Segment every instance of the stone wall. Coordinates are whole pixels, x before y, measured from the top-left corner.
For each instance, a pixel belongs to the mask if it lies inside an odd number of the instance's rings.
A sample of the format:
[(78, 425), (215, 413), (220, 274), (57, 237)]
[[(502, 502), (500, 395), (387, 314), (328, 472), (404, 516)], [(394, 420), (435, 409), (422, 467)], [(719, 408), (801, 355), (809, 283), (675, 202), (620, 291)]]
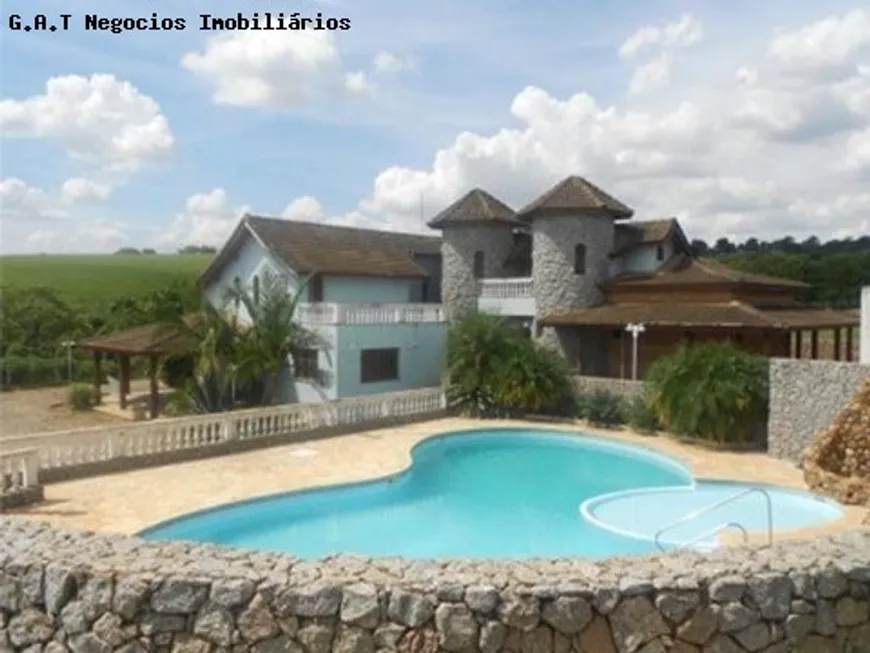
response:
[(37, 523), (0, 517), (0, 649), (32, 653), (328, 653), (499, 653), (788, 653), (865, 653), (869, 651), (870, 529), (760, 549), (728, 549), (706, 556), (694, 553), (596, 561), (581, 559), (511, 562), (471, 561), (428, 562), (338, 556), (314, 563), (285, 556), (186, 543), (149, 543), (122, 536), (56, 531)]
[(442, 303), (449, 318), (477, 308), (478, 300), (478, 284), (474, 274), (474, 256), (477, 251), (482, 251), (484, 258), (484, 278), (504, 278), (503, 264), (513, 245), (512, 230), (510, 224), (499, 224), (489, 225), (471, 224), (469, 225), (447, 225), (443, 230), (441, 250), (442, 254)]
[(575, 389), (578, 394), (587, 394), (599, 391), (604, 391), (619, 395), (629, 399), (642, 396), (644, 391), (644, 382), (627, 379), (617, 379), (604, 377), (586, 376), (577, 375), (572, 377)]
[(829, 426), (836, 415), (858, 391), (863, 380), (870, 376), (870, 365), (846, 362), (781, 359), (770, 359), (770, 407), (768, 421), (768, 453), (772, 456), (800, 463), (805, 450), (811, 443), (814, 437)]

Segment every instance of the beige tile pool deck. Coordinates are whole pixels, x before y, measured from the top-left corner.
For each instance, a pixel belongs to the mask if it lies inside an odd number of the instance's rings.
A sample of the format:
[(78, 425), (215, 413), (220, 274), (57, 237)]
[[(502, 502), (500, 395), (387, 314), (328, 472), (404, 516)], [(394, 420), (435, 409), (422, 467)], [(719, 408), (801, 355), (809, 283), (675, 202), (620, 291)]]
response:
[[(197, 461), (138, 470), (49, 485), (45, 488), (46, 504), (12, 512), (63, 527), (133, 534), (155, 523), (191, 512), (234, 501), (286, 491), (371, 479), (396, 473), (408, 467), (412, 447), (425, 438), (444, 432), (467, 429), (485, 429), (501, 426), (550, 428), (582, 436), (586, 434), (643, 446), (680, 459), (690, 467), (697, 478), (719, 478), (805, 488), (801, 471), (788, 463), (770, 458), (763, 454), (722, 452), (685, 444), (663, 436), (646, 436), (624, 431), (598, 430), (583, 424), (571, 424), (449, 418), (393, 428), (385, 428)], [(787, 533), (777, 532), (777, 539), (797, 538), (849, 529), (859, 525), (867, 512), (864, 508), (850, 507), (843, 518), (826, 526)]]

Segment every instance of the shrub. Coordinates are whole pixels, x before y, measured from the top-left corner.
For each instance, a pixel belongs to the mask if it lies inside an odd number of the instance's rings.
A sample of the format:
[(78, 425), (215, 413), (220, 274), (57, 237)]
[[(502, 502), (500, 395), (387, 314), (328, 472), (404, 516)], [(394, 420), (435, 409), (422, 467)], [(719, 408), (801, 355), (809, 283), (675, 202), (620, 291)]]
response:
[(451, 406), (467, 413), (480, 416), (514, 416), (526, 414), (554, 413), (564, 411), (570, 406), (572, 388), (566, 365), (558, 355), (535, 344), (526, 333), (505, 319), (491, 314), (472, 312), (451, 325), (448, 335), (448, 358), (447, 395)]
[(626, 421), (633, 429), (639, 432), (651, 433), (659, 430), (660, 426), (654, 412), (650, 407), (644, 397), (638, 396), (626, 402)]
[(175, 389), (182, 389), (194, 376), (196, 360), (193, 356), (179, 356), (166, 358), (163, 362), (161, 369), (161, 380), (169, 387)]
[(750, 439), (756, 426), (766, 413), (768, 401), (768, 359), (746, 353), (728, 344), (709, 343), (682, 348), (672, 355), (657, 360), (651, 368), (646, 380), (648, 402), (661, 425), (671, 433), (695, 437), (719, 443), (743, 443)]
[(581, 402), (582, 408), (582, 416), (592, 424), (610, 427), (618, 426), (625, 422), (625, 401), (621, 396), (604, 390), (597, 390), (584, 396)]
[(81, 411), (91, 409), (97, 402), (96, 389), (91, 385), (84, 383), (74, 383), (69, 387), (68, 396), (68, 401), (73, 410)]

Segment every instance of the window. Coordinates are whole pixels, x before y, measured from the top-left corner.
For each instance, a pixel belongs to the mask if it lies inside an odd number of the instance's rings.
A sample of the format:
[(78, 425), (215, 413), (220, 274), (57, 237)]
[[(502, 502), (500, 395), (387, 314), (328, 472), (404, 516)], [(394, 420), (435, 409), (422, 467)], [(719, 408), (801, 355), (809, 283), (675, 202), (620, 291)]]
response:
[(315, 379), (318, 375), (319, 370), (318, 361), (318, 350), (307, 348), (298, 350), (293, 354), (294, 368), (294, 377), (301, 379)]
[(374, 349), (362, 350), (360, 354), (361, 383), (368, 383), (395, 380), (399, 378), (398, 364), (399, 358), (399, 348), (384, 348), (382, 349)]
[(683, 332), (684, 339), (685, 341), (690, 344), (694, 343), (696, 338), (695, 339), (695, 334), (691, 330), (687, 330)]
[(662, 245), (658, 245), (656, 249), (656, 257), (659, 262), (663, 261), (664, 259), (664, 248)]
[(586, 249), (585, 245), (581, 243), (576, 245), (574, 249), (574, 273), (581, 275), (586, 273)]
[(484, 253), (481, 251), (476, 251), (474, 255), (474, 260), (473, 264), (474, 270), (474, 277), (481, 280), (484, 276), (485, 261), (484, 260)]
[(319, 273), (310, 278), (308, 287), (309, 293), (309, 301), (314, 302), (323, 302), (324, 290), (323, 278)]
[(254, 303), (259, 304), (260, 300), (260, 280), (258, 275), (254, 275), (252, 283), (253, 289), (253, 299)]

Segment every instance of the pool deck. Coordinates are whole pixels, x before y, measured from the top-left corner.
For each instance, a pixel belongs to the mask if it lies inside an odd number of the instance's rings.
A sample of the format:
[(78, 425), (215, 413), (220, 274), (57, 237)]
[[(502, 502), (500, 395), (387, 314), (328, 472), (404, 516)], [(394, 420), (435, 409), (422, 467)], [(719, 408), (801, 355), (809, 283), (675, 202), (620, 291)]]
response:
[[(641, 435), (627, 431), (600, 430), (581, 424), (573, 424), (448, 418), (398, 427), (379, 429), (343, 436), (302, 442), (250, 452), (53, 484), (45, 487), (46, 503), (12, 512), (63, 527), (134, 534), (158, 522), (217, 505), (281, 492), (372, 479), (396, 473), (408, 467), (413, 446), (427, 437), (454, 430), (512, 427), (548, 428), (579, 435), (587, 434), (645, 447), (676, 458), (688, 465), (697, 478), (725, 479), (806, 489), (802, 472), (789, 463), (759, 453), (725, 452), (682, 443), (667, 437)], [(786, 533), (778, 532), (776, 539), (800, 538), (857, 527), (868, 513), (866, 508), (848, 507), (844, 518), (824, 526)]]

